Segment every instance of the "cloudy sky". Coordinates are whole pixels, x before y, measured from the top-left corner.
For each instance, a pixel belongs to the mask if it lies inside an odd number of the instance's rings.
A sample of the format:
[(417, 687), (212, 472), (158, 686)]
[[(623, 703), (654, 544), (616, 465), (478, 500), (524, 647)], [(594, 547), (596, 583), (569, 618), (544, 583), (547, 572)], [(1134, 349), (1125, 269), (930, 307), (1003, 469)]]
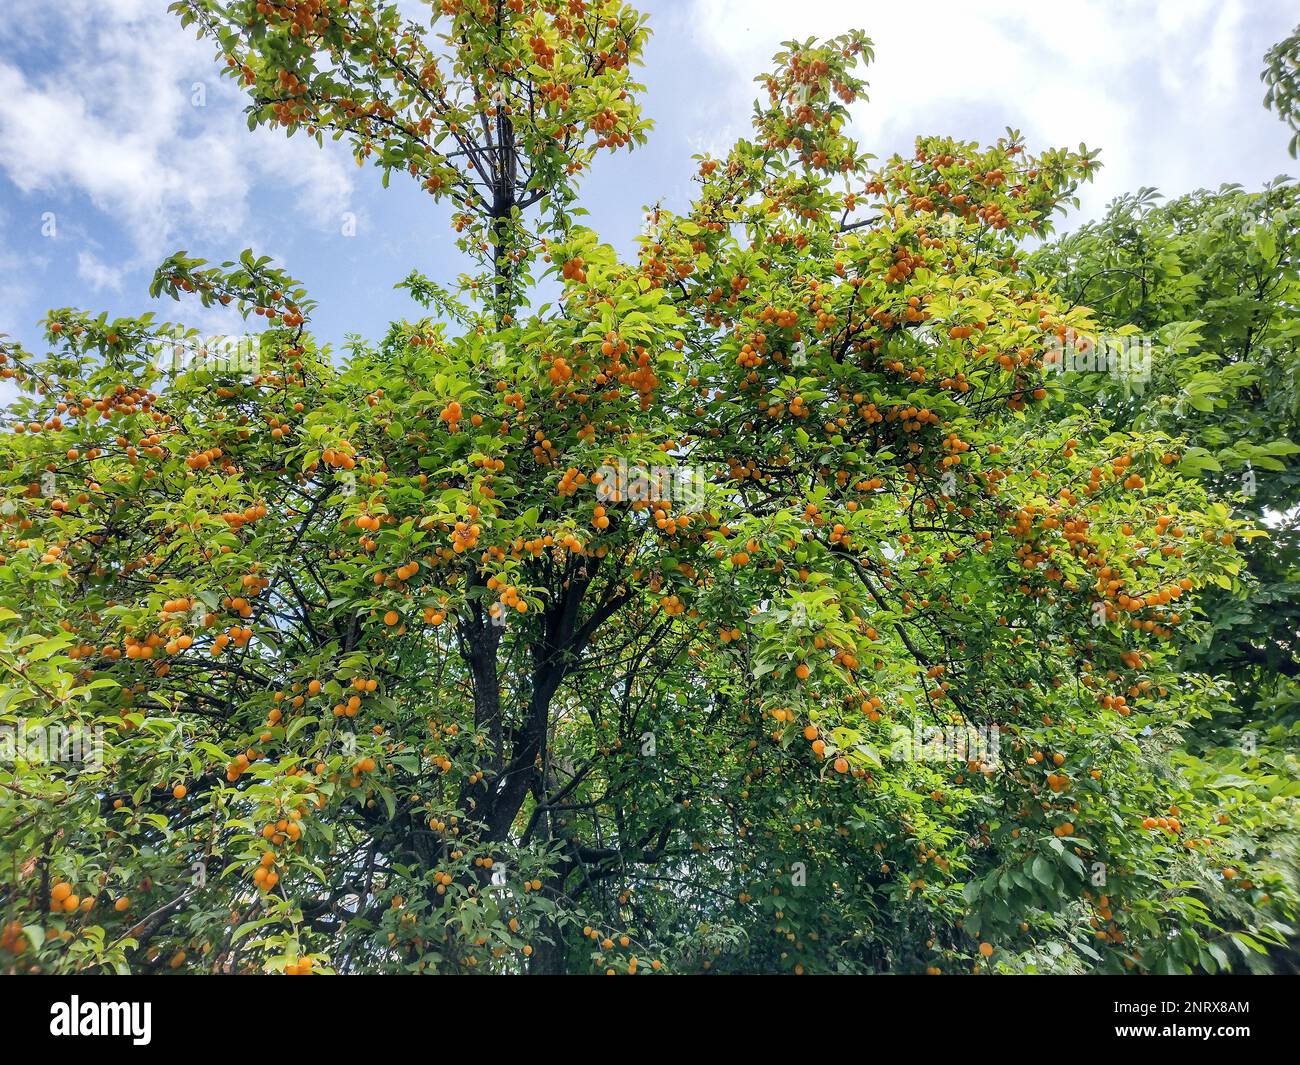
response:
[[(146, 285), (160, 258), (178, 249), (220, 262), (246, 247), (275, 257), (322, 301), (315, 320), (319, 336), (336, 344), (350, 331), (377, 338), (390, 320), (419, 312), (393, 285), (414, 267), (444, 279), (462, 267), (442, 214), (424, 195), (396, 180), (384, 191), (377, 171), (357, 169), (345, 149), (246, 127), (237, 90), (217, 75), (210, 46), (181, 31), (162, 0), (0, 0), (0, 330), (36, 347), (37, 322), (48, 309), (66, 306), (176, 318), (176, 305), (153, 306)], [(603, 160), (585, 188), (594, 226), (624, 248), (640, 226), (642, 205), (658, 200), (679, 207), (688, 195), (693, 153), (722, 150), (747, 128), (754, 78), (783, 40), (862, 27), (876, 44), (868, 100), (854, 106), (855, 135), (864, 149), (880, 156), (909, 150), (916, 134), (944, 133), (988, 141), (1013, 126), (1035, 147), (1081, 144), (1101, 149), (1104, 168), (1065, 227), (1097, 215), (1112, 196), (1147, 184), (1171, 195), (1232, 181), (1251, 188), (1300, 166), (1286, 155), (1286, 129), (1262, 107), (1261, 56), (1300, 19), (1296, 4), (1270, 0), (935, 0), (923, 5), (855, 0), (641, 0), (655, 31), (647, 56), (645, 109), (657, 125), (647, 148)], [(236, 327), (186, 307), (185, 321), (213, 331)], [(348, 215), (356, 219), (355, 236), (344, 235)]]

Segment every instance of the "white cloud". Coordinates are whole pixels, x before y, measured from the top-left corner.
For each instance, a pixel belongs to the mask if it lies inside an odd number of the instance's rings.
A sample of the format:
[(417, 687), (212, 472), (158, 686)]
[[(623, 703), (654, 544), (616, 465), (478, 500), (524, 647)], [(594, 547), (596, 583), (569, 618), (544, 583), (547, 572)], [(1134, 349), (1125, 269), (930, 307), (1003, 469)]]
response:
[[(37, 73), (0, 58), (0, 169), (18, 188), (29, 194), (81, 193), (125, 231), (137, 256), (156, 262), (182, 233), (204, 237), (247, 237), (251, 200), (265, 180), (292, 196), (299, 214), (315, 227), (328, 228), (351, 201), (352, 183), (341, 152), (324, 152), (301, 137), (292, 141), (273, 131), (247, 132), (237, 90), (219, 75), (211, 46), (183, 30), (161, 3), (146, 0), (112, 0), (106, 3), (70, 0), (56, 9), (43, 0), (11, 0), (0, 15), (0, 35), (48, 44), (43, 53), (56, 58)], [(206, 106), (192, 105), (194, 83), (203, 83)]]
[(727, 83), (732, 114), (755, 97), (752, 75), (767, 68), (781, 41), (834, 35), (857, 26), (874, 41), (876, 59), (867, 70), (869, 100), (853, 106), (853, 133), (864, 149), (880, 156), (908, 150), (917, 134), (938, 133), (989, 141), (1011, 126), (1023, 132), (1031, 149), (1083, 143), (1102, 150), (1103, 171), (1081, 194), (1083, 216), (1096, 215), (1108, 199), (1142, 185), (1156, 185), (1170, 195), (1233, 180), (1256, 185), (1286, 166), (1284, 130), (1261, 106), (1258, 73), (1267, 43), (1288, 33), (1294, 14), (1281, 4), (1244, 6), (1242, 0), (1163, 0), (1143, 6), (1116, 0), (1079, 0), (1068, 5), (1030, 0), (935, 0), (924, 6), (832, 0), (793, 5), (780, 0), (693, 0), (673, 28), (698, 36), (701, 49), (731, 70)]
[(125, 267), (111, 267), (101, 261), (93, 252), (84, 249), (78, 252), (78, 276), (87, 282), (97, 292), (107, 288), (116, 291), (120, 291)]

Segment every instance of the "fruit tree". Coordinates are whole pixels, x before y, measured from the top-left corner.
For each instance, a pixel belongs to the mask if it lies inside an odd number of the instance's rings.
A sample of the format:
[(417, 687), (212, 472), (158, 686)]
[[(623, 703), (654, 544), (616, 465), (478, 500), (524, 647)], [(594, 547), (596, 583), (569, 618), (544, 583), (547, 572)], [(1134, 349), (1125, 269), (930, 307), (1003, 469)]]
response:
[(153, 295), (235, 309), (264, 322), (252, 371), (204, 358), (198, 335), (155, 320), (52, 310), (43, 356), (4, 344), (3, 372), (23, 389), (5, 419), (0, 577), (0, 723), (90, 739), (85, 759), (21, 756), (0, 767), (3, 963), (22, 970), (235, 972), (1180, 971), (1239, 967), (1285, 937), (1296, 891), (1244, 843), (1213, 792), (1169, 761), (1187, 727), (1228, 698), (1221, 681), (1177, 663), (1204, 631), (1203, 594), (1235, 585), (1242, 543), (1257, 533), (1185, 465), (1176, 425), (1110, 425), (1064, 400), (1052, 359), (1099, 323), (1027, 255), (1098, 163), (1086, 149), (1033, 152), (1013, 130), (993, 145), (921, 136), (911, 156), (876, 160), (846, 133), (873, 47), (861, 33), (787, 43), (760, 79), (751, 137), (698, 162), (692, 199), (677, 212), (655, 204), (630, 255), (580, 224), (579, 182), (601, 156), (647, 142), (634, 76), (649, 29), (621, 0), (439, 0), (416, 22), (385, 0), (182, 0), (172, 6), (247, 91), (249, 121), (344, 144), (390, 179), (415, 181), (449, 214), (467, 267), (457, 279), (406, 278), (416, 314), (340, 354), (313, 340), (314, 303), (300, 282), (251, 252), (218, 266), (176, 253), (158, 268)]

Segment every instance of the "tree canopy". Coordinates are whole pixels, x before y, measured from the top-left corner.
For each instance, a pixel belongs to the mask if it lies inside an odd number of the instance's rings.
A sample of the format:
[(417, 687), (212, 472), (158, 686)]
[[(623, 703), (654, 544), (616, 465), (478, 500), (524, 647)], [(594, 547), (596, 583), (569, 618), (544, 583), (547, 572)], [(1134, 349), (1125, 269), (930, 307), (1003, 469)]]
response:
[[(699, 164), (685, 209), (652, 205), (629, 255), (581, 223), (580, 178), (603, 154), (647, 144), (634, 76), (649, 29), (620, 0), (442, 0), (418, 23), (389, 2), (182, 0), (172, 6), (247, 91), (249, 122), (336, 141), (450, 208), (466, 272), (404, 281), (418, 310), (379, 338), (332, 353), (312, 337), (313, 300), (301, 283), (249, 251), (219, 266), (177, 252), (158, 268), (152, 295), (237, 309), (265, 321), (247, 371), (172, 322), (53, 309), (40, 356), (2, 340), (0, 372), (22, 386), (0, 439), (0, 718), (19, 750), (0, 766), (1, 961), (22, 971), (339, 972), (1186, 972), (1268, 967), (1290, 938), (1298, 891), (1284, 832), (1294, 821), (1294, 544), (1266, 534), (1262, 519), (1295, 503), (1294, 187), (1198, 195), (1158, 209), (1143, 195), (1056, 244), (1052, 225), (1098, 165), (1095, 152), (920, 136), (911, 156), (876, 160), (846, 133), (873, 46), (861, 33), (787, 43), (759, 79), (751, 136)], [(1063, 354), (1157, 337), (1151, 381), (1062, 366)], [(86, 741), (80, 758), (37, 756), (32, 733)], [(1243, 504), (1238, 476), (1250, 463), (1260, 490)]]

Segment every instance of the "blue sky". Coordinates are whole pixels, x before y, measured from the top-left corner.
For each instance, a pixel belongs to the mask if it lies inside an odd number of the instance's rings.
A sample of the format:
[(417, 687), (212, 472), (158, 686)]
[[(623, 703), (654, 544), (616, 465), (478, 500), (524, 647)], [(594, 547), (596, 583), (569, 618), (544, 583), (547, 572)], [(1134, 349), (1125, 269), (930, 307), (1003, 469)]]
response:
[[(74, 306), (121, 315), (151, 310), (211, 332), (242, 331), (237, 319), (148, 299), (147, 284), (160, 258), (178, 248), (220, 262), (247, 247), (276, 258), (320, 299), (314, 331), (336, 345), (351, 331), (378, 338), (391, 320), (421, 312), (394, 284), (415, 267), (437, 279), (450, 279), (463, 267), (440, 208), (399, 178), (385, 191), (375, 170), (357, 168), (344, 148), (247, 128), (238, 91), (218, 75), (209, 46), (181, 30), (162, 0), (5, 0), (0, 8), (0, 331), (39, 348), (37, 322), (50, 307)], [(1035, 148), (1061, 144), (1102, 149), (1104, 168), (1065, 228), (1097, 215), (1110, 197), (1146, 184), (1170, 195), (1231, 181), (1253, 188), (1280, 173), (1300, 172), (1285, 150), (1287, 131), (1261, 104), (1262, 52), (1293, 28), (1295, 5), (1266, 0), (1157, 0), (1148, 3), (1027, 0), (932, 0), (924, 6), (861, 0), (643, 0), (655, 33), (648, 50), (643, 104), (657, 125), (647, 148), (602, 159), (584, 187), (593, 226), (625, 250), (642, 223), (641, 206), (659, 199), (679, 207), (689, 195), (693, 153), (721, 150), (747, 130), (755, 76), (782, 40), (863, 28), (876, 44), (869, 100), (854, 105), (854, 132), (864, 149), (882, 157), (909, 149), (916, 134), (937, 132), (990, 141), (1011, 125)], [(420, 0), (402, 0), (413, 14), (428, 9)], [(355, 236), (343, 235), (348, 216), (355, 218)]]

